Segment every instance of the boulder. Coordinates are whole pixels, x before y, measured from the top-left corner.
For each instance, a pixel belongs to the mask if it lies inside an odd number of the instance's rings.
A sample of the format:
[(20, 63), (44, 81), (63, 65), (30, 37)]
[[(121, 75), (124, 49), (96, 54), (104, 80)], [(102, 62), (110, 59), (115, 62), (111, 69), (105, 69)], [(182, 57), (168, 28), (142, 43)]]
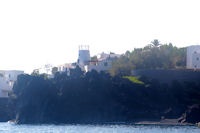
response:
[(180, 121), (178, 122), (184, 123), (182, 122), (193, 123), (194, 124), (199, 122), (200, 120), (200, 104), (195, 104), (191, 106), (190, 106), (181, 117)]
[(200, 129), (200, 122), (198, 122), (197, 125)]

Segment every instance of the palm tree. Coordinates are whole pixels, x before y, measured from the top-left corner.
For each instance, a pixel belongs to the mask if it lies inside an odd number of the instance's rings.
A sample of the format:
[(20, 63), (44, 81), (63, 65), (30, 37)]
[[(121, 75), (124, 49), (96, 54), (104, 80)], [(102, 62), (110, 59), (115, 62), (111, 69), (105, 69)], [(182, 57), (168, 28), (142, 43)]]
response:
[(153, 46), (157, 47), (161, 45), (159, 41), (157, 40), (159, 39), (155, 39), (151, 42)]

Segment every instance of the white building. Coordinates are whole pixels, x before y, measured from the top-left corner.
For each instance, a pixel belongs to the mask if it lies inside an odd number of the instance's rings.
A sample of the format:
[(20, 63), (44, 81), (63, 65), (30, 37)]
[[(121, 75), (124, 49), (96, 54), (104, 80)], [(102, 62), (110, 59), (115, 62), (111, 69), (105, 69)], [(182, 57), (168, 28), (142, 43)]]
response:
[(95, 70), (99, 72), (102, 71), (106, 71), (112, 68), (112, 60), (119, 57), (120, 55), (112, 53), (106, 54), (108, 53), (102, 53), (97, 56), (97, 60), (91, 60), (89, 48), (89, 46), (79, 46), (79, 54), (77, 63), (82, 70), (86, 72), (93, 70)]
[(95, 70), (99, 72), (102, 71), (107, 71), (111, 69), (112, 67), (112, 63), (113, 59), (119, 58), (121, 56), (118, 54), (111, 53), (107, 54), (103, 52), (104, 53), (102, 53), (97, 56), (97, 60), (95, 61), (90, 61), (88, 65), (87, 63), (84, 67), (85, 71), (87, 72), (93, 70)]
[(17, 76), (21, 74), (24, 74), (24, 71), (10, 70), (0, 70), (0, 95), (1, 99), (3, 97), (8, 97), (8, 94), (11, 90), (12, 92), (12, 88), (14, 84), (14, 83), (17, 79)]
[(200, 69), (200, 45), (195, 45), (187, 47), (187, 54), (186, 65), (187, 69)]
[(39, 68), (33, 70), (33, 73), (38, 74), (46, 74), (48, 78), (53, 78), (54, 76), (52, 73), (53, 65), (49, 64), (45, 64), (45, 65)]
[(58, 72), (67, 72), (68, 75), (70, 75), (70, 69), (73, 69), (77, 66), (73, 63), (64, 63), (66, 64), (59, 65), (57, 66), (58, 70)]
[[(99, 72), (102, 71), (106, 71), (112, 68), (112, 60), (121, 56), (118, 54), (110, 53), (108, 54), (103, 52), (97, 56), (97, 60), (91, 60), (89, 46), (87, 45), (80, 45), (79, 47), (79, 51), (77, 63), (67, 63), (60, 65), (56, 66), (59, 73), (60, 72), (67, 72), (68, 75), (70, 75), (70, 69), (74, 69), (77, 65), (82, 69), (82, 71), (88, 72), (92, 70), (95, 70)], [(40, 74), (45, 73), (50, 75), (53, 79), (53, 76), (51, 72), (53, 67), (52, 65), (48, 65), (48, 64), (44, 66), (46, 67), (42, 67), (38, 69), (35, 69), (34, 71)]]
[(108, 59), (104, 59), (106, 60), (99, 60), (96, 62), (90, 62), (90, 64), (84, 66), (85, 71), (87, 72), (93, 70), (95, 70), (99, 72), (102, 71), (106, 71), (112, 68), (112, 61)]
[(39, 74), (44, 74), (45, 73), (50, 75), (52, 72), (52, 68), (54, 67), (50, 64), (45, 64), (45, 65), (39, 68), (33, 70)]

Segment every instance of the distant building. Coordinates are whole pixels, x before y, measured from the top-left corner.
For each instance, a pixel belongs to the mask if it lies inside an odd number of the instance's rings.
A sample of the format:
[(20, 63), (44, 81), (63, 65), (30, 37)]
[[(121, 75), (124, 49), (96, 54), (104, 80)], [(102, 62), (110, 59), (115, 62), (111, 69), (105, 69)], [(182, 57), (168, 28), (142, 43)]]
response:
[(84, 68), (86, 72), (93, 70), (95, 70), (99, 72), (102, 71), (107, 71), (111, 69), (112, 67), (112, 63), (113, 59), (119, 58), (120, 55), (112, 53), (107, 54), (105, 53), (101, 53), (98, 57), (97, 55), (97, 60), (95, 61), (90, 61), (88, 65), (87, 63)]
[(39, 74), (44, 74), (44, 73), (48, 74), (52, 74), (51, 73), (53, 66), (50, 64), (46, 64), (40, 68), (34, 69), (33, 71)]
[(186, 65), (187, 69), (200, 69), (200, 45), (195, 45), (187, 47), (187, 56), (186, 63), (187, 61)]
[(45, 65), (39, 68), (33, 70), (33, 73), (38, 74), (46, 74), (48, 78), (52, 78), (55, 76), (52, 74), (52, 70), (53, 66), (50, 64), (45, 64)]
[(58, 72), (67, 72), (68, 75), (70, 75), (70, 69), (74, 69), (76, 66), (76, 64), (74, 63), (64, 63), (66, 64), (59, 65), (57, 66), (58, 70)]
[[(60, 65), (54, 67), (57, 67), (57, 71), (62, 73), (63, 72), (67, 72), (68, 75), (70, 75), (70, 69), (73, 69), (77, 67), (75, 66), (78, 66), (83, 70), (81, 71), (88, 72), (92, 70), (95, 70), (99, 72), (102, 71), (107, 71), (112, 68), (112, 63), (113, 59), (119, 58), (120, 56), (119, 54), (109, 53), (102, 53), (97, 56), (97, 59), (93, 60), (91, 59), (90, 54), (89, 46), (87, 45), (80, 45), (79, 47), (78, 58), (77, 63), (67, 63)], [(45, 66), (38, 69), (36, 69), (33, 71), (39, 74), (45, 73), (47, 74), (49, 78), (53, 78), (54, 76), (52, 73), (53, 66), (49, 64), (45, 65)]]
[(110, 54), (104, 53), (104, 52), (98, 55), (96, 60), (91, 60), (89, 48), (89, 46), (79, 46), (79, 54), (77, 63), (83, 71), (88, 72), (92, 70), (95, 70), (99, 72), (102, 71), (106, 71), (112, 68), (112, 60), (119, 57), (121, 56), (119, 54), (109, 53)]
[(4, 97), (8, 97), (8, 94), (11, 90), (12, 91), (13, 86), (15, 81), (17, 80), (17, 76), (21, 74), (24, 74), (24, 71), (10, 70), (0, 70), (0, 98)]

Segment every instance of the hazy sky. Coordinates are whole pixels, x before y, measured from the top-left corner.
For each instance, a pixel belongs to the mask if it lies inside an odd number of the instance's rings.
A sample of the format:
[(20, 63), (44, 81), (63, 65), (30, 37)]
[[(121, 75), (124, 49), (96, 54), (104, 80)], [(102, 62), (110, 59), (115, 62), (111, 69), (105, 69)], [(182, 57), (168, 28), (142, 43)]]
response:
[(171, 42), (176, 46), (181, 47), (198, 44), (200, 43), (200, 0), (115, 0), (34, 0), (0, 0), (0, 69), (18, 69), (30, 72), (35, 68), (39, 67), (47, 63), (51, 63), (55, 65), (76, 61), (78, 56), (78, 45), (85, 44), (89, 44), (90, 46), (91, 55), (97, 54), (103, 51), (107, 52), (111, 51), (117, 53), (123, 53), (127, 50), (132, 50), (137, 47), (142, 47), (144, 46), (154, 39), (159, 39), (163, 43)]

